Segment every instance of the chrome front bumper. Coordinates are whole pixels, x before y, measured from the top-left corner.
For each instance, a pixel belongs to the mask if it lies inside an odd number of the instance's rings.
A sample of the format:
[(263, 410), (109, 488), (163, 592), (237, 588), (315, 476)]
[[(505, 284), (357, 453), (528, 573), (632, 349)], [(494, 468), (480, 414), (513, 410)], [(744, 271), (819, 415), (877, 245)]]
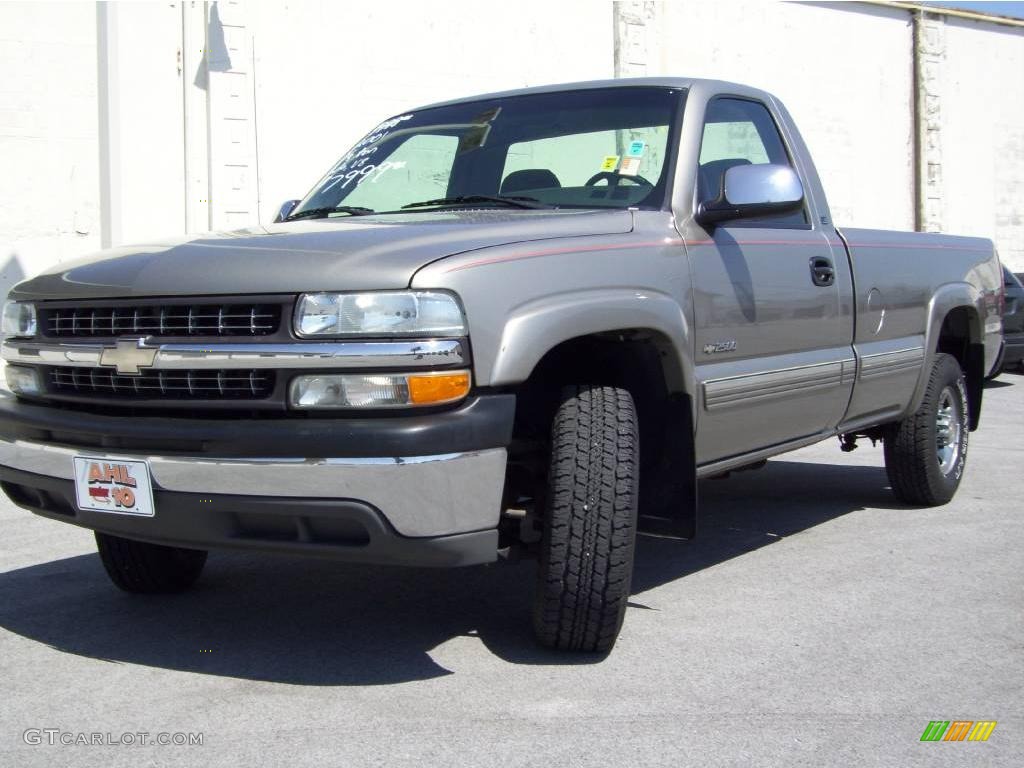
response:
[(322, 459), (178, 457), (120, 453), (113, 454), (86, 448), (77, 449), (18, 440), (0, 440), (0, 466), (66, 481), (74, 480), (72, 457), (79, 456), (147, 462), (155, 488), (171, 492), (305, 500), (356, 500), (377, 509), (398, 534), (405, 537), (446, 536), (496, 528), (499, 520), (506, 462), (506, 449), (496, 448), (469, 452), (410, 457), (326, 458)]

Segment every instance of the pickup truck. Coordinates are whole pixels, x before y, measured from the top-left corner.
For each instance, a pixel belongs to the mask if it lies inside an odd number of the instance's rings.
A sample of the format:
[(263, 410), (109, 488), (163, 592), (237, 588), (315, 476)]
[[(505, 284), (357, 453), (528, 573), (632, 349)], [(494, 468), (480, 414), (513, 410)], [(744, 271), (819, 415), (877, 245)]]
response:
[(629, 594), (637, 532), (689, 540), (696, 533), (697, 480), (759, 465), (772, 456), (833, 437), (848, 451), (862, 438), (881, 442), (892, 491), (907, 505), (939, 505), (951, 500), (963, 476), (970, 432), (979, 426), (983, 383), (1000, 353), (1001, 266), (990, 240), (836, 227), (809, 152), (783, 103), (769, 93), (724, 81), (649, 78), (540, 87), (457, 100), (407, 111), (381, 123), (338, 161), (303, 200), (286, 202), (272, 225), (106, 250), (15, 285), (3, 310), (7, 395), (0, 400), (0, 482), (11, 501), (40, 515), (94, 530), (101, 561), (115, 585), (135, 594), (183, 591), (198, 579), (210, 548), (244, 548), (380, 564), (462, 566), (527, 555), (538, 560), (532, 626), (541, 645), (606, 653), (619, 635)]

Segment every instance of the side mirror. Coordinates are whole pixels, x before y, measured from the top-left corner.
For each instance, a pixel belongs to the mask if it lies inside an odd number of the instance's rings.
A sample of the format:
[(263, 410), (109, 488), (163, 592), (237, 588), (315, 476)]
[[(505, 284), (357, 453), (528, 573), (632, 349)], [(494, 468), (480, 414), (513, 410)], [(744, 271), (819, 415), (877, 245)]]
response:
[(277, 214), (274, 220), (274, 223), (279, 223), (285, 220), (294, 210), (301, 201), (299, 200), (288, 200), (281, 205)]
[(803, 205), (804, 197), (803, 187), (796, 172), (790, 166), (774, 164), (759, 164), (755, 165), (739, 165), (728, 168), (722, 178), (722, 185), (717, 198), (700, 202), (696, 218), (700, 224), (713, 224), (724, 221), (741, 218), (785, 213), (797, 210)]

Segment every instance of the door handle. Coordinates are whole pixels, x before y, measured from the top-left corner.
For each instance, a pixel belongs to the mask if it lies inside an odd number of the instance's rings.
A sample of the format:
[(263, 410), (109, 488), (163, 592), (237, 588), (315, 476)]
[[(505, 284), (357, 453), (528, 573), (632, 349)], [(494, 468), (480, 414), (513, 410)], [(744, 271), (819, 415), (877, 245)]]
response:
[(817, 286), (822, 287), (827, 287), (833, 285), (835, 280), (835, 269), (830, 259), (823, 257), (814, 257), (810, 259), (810, 269), (813, 283)]

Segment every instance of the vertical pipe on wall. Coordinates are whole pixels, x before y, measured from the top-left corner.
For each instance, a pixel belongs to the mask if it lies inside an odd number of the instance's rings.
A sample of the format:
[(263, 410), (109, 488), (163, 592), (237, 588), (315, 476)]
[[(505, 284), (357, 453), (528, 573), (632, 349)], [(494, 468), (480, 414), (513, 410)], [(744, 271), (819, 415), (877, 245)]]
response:
[(206, 130), (207, 188), (207, 216), (206, 229), (211, 232), (214, 228), (214, 213), (213, 182), (214, 178), (213, 163), (211, 113), (211, 93), (209, 60), (210, 56), (210, 6), (208, 0), (202, 3), (203, 9), (203, 26), (204, 32), (203, 49), (204, 53), (201, 64), (205, 70), (203, 74), (206, 83), (205, 94), (206, 115), (205, 126)]
[(117, 4), (100, 1), (96, 3), (97, 13), (97, 54), (98, 76), (97, 82), (100, 215), (100, 243), (102, 248), (108, 248), (121, 242), (121, 173), (120, 150), (120, 92), (117, 81), (118, 67)]
[(941, 232), (946, 229), (943, 148), (943, 99), (945, 87), (945, 32), (944, 17), (931, 13), (924, 8), (913, 11), (914, 104), (916, 203), (915, 223), (918, 231)]
[(256, 223), (261, 225), (261, 205), (262, 201), (259, 164), (258, 109), (257, 110), (256, 61), (254, 36), (250, 36), (251, 56), (251, 80), (253, 99), (253, 130), (254, 146), (253, 159), (255, 175), (256, 199)]
[(187, 234), (193, 231), (192, 199), (191, 190), (190, 135), (189, 127), (190, 123), (190, 101), (188, 97), (189, 80), (187, 63), (192, 46), (188, 20), (187, 5), (187, 0), (183, 0), (181, 4), (181, 51), (180, 55), (181, 69), (182, 109), (183, 171), (184, 175), (184, 230)]
[(921, 11), (915, 10), (910, 12), (911, 24), (912, 90), (912, 122), (911, 145), (913, 156), (913, 202), (914, 230), (920, 232), (924, 230), (924, 207), (923, 172), (924, 168), (922, 132), (922, 90), (921, 81), (922, 75), (920, 58), (921, 52), (919, 39), (921, 23)]
[(183, 71), (182, 86), (185, 169), (186, 231), (190, 233), (205, 231), (210, 228), (210, 207), (208, 98), (209, 76), (206, 53), (207, 39), (206, 3), (201, 0), (184, 0), (182, 7), (182, 29)]
[(612, 15), (613, 37), (613, 77), (618, 78), (622, 77), (622, 63), (624, 56), (623, 46), (624, 46), (620, 5), (620, 0), (617, 0), (610, 4)]

